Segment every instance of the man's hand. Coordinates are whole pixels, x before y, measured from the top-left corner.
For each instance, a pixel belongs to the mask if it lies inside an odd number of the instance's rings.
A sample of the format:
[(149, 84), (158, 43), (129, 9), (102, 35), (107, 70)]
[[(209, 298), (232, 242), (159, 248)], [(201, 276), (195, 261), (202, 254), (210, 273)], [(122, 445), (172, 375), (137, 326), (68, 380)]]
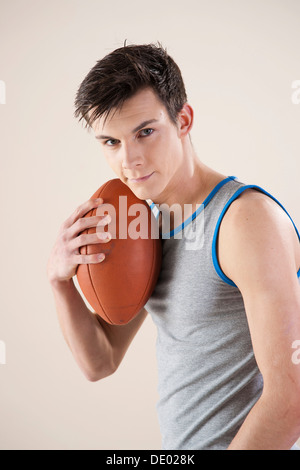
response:
[(110, 216), (100, 216), (84, 217), (88, 212), (102, 204), (104, 200), (100, 199), (91, 199), (79, 206), (69, 218), (62, 224), (56, 241), (48, 261), (47, 270), (48, 278), (50, 282), (55, 282), (66, 281), (70, 279), (76, 274), (78, 264), (94, 264), (103, 261), (105, 257), (104, 253), (85, 255), (80, 255), (80, 247), (85, 245), (92, 244), (107, 243), (110, 239), (110, 234), (105, 232), (106, 239), (99, 238), (103, 233), (85, 234), (80, 234), (86, 229), (97, 226), (98, 224), (107, 225), (110, 220)]
[[(105, 225), (110, 222), (110, 216), (101, 216), (83, 217), (90, 211), (104, 202), (102, 199), (90, 200), (79, 206), (74, 212), (62, 225), (48, 262), (47, 273), (53, 291), (59, 323), (66, 341), (76, 361), (88, 380), (94, 381), (99, 380), (115, 372), (122, 360), (131, 342), (148, 314), (143, 307), (139, 314), (128, 324), (123, 326), (111, 325), (107, 323), (99, 316), (89, 310), (71, 278), (75, 275), (79, 264), (92, 264), (101, 262), (105, 257), (104, 253), (85, 255), (80, 255), (80, 247), (86, 245), (104, 243), (110, 240), (110, 236), (102, 241), (99, 237), (100, 233), (88, 234), (82, 233), (85, 229), (98, 226), (98, 224)], [(111, 235), (106, 231), (104, 235)]]

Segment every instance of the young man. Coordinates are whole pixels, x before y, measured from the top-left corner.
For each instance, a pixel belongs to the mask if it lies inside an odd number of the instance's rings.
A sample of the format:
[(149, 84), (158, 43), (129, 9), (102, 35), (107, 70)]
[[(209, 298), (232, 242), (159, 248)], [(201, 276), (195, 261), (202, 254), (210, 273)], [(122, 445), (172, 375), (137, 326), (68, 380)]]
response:
[[(190, 137), (193, 121), (193, 110), (188, 101), (179, 68), (162, 47), (153, 45), (120, 47), (96, 63), (81, 84), (77, 94), (75, 116), (84, 119), (88, 128), (92, 129), (106, 160), (116, 174), (140, 199), (152, 201), (159, 206), (176, 208), (168, 235), (163, 233), (163, 260), (161, 272), (154, 293), (136, 318), (124, 326), (110, 326), (86, 307), (72, 280), (79, 263), (101, 263), (104, 254), (81, 256), (79, 250), (84, 244), (99, 243), (98, 235), (79, 235), (85, 228), (98, 225), (100, 217), (82, 218), (86, 213), (103, 202), (90, 200), (81, 205), (63, 224), (48, 263), (48, 276), (52, 286), (62, 331), (79, 365), (89, 380), (99, 380), (115, 372), (148, 312), (152, 316), (158, 330), (157, 351), (159, 379), (159, 396), (158, 411), (164, 449), (291, 449), (300, 435), (300, 366), (292, 360), (295, 342), (300, 339), (300, 255), (299, 234), (291, 219), (279, 202), (261, 188), (246, 185), (235, 178), (223, 175), (206, 166), (196, 155)], [(191, 251), (187, 245), (193, 230), (200, 230), (197, 221), (204, 212), (204, 237), (198, 237), (198, 244)], [(185, 222), (175, 227), (179, 215)], [(188, 205), (190, 212), (184, 214), (184, 205)]]

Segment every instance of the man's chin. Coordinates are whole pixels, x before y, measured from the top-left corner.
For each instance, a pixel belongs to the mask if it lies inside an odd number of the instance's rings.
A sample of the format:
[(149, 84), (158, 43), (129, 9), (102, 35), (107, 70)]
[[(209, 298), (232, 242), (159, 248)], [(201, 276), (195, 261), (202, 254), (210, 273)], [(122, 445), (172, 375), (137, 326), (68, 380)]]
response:
[(149, 191), (147, 191), (142, 188), (136, 188), (133, 186), (129, 184), (126, 185), (129, 187), (129, 188), (134, 194), (138, 199), (143, 200), (151, 199), (151, 194), (150, 196)]
[(127, 180), (123, 181), (135, 195), (138, 198), (142, 200), (152, 199), (153, 195), (154, 195), (153, 188), (150, 187), (152, 186), (147, 187), (147, 186), (142, 184), (138, 184), (130, 182), (130, 180), (126, 179)]

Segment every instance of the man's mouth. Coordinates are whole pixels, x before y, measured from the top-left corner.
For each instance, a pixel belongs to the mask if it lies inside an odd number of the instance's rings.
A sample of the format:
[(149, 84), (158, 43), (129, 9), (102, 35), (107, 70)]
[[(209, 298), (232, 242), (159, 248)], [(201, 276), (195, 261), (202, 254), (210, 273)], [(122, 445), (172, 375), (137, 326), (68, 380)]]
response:
[(132, 183), (139, 183), (147, 181), (153, 174), (154, 172), (151, 173), (145, 176), (138, 178), (129, 178), (129, 181)]

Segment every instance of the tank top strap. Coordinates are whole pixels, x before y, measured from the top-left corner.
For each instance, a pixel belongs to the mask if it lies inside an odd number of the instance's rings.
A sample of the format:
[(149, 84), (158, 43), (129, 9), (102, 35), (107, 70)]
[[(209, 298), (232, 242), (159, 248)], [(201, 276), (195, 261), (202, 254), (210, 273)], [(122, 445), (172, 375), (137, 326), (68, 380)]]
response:
[[(223, 281), (232, 286), (237, 287), (235, 283), (226, 276), (221, 269), (218, 259), (217, 252), (217, 243), (218, 235), (221, 223), (225, 214), (229, 208), (233, 201), (234, 201), (245, 191), (249, 189), (254, 189), (261, 192), (275, 201), (284, 211), (290, 219), (294, 227), (300, 243), (300, 235), (298, 230), (293, 220), (288, 212), (284, 207), (275, 197), (265, 190), (259, 186), (255, 185), (248, 185), (242, 184), (242, 186), (238, 188), (225, 204), (218, 218), (214, 231), (212, 246), (212, 253), (213, 263), (216, 271), (219, 276)], [(297, 273), (298, 278), (300, 279), (300, 268)]]

